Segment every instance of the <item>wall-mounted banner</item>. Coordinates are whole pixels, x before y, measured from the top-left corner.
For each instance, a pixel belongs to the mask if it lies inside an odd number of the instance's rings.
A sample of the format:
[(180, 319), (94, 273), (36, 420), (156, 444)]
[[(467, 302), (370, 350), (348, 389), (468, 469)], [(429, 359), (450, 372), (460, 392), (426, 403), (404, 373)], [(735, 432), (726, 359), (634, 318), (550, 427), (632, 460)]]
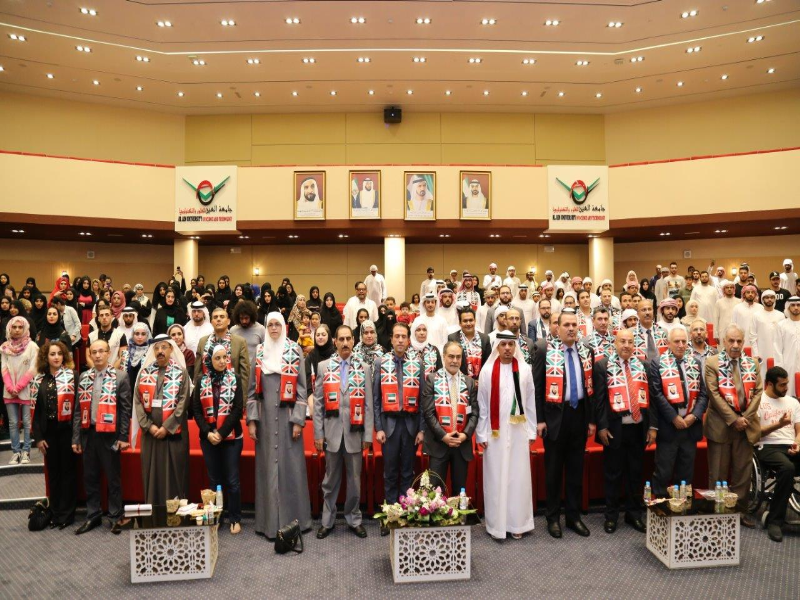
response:
[(189, 167), (176, 167), (175, 210), (175, 231), (185, 233), (210, 232), (226, 232), (237, 231), (237, 166), (191, 166)]
[(568, 231), (594, 233), (606, 231), (609, 227), (608, 178), (608, 168), (604, 166), (555, 165), (547, 167), (548, 177), (548, 207), (549, 231)]

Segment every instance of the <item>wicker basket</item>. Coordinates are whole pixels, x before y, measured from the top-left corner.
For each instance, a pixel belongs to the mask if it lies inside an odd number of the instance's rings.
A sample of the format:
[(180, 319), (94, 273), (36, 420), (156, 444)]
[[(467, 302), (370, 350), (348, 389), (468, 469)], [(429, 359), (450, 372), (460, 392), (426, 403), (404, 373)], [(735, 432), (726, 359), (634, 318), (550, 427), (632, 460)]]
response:
[(203, 505), (214, 504), (216, 496), (216, 491), (209, 489), (201, 490), (201, 497)]

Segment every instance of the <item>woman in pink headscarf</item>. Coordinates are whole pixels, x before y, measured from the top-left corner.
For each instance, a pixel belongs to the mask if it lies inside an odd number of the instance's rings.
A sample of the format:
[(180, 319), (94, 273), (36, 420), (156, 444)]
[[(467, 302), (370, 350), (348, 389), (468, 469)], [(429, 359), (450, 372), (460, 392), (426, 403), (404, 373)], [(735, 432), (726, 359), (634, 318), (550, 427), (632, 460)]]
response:
[(115, 291), (111, 297), (111, 307), (112, 313), (115, 319), (120, 320), (122, 310), (125, 308), (126, 304), (124, 293), (120, 291)]
[[(8, 322), (6, 328), (6, 342), (0, 346), (0, 368), (4, 385), (3, 399), (8, 411), (12, 451), (12, 457), (8, 464), (30, 463), (31, 429), (31, 413), (29, 384), (36, 373), (36, 359), (38, 351), (37, 345), (31, 340), (29, 322), (22, 316), (14, 316)], [(24, 445), (20, 447), (19, 421), (20, 410), (22, 414), (24, 437)]]

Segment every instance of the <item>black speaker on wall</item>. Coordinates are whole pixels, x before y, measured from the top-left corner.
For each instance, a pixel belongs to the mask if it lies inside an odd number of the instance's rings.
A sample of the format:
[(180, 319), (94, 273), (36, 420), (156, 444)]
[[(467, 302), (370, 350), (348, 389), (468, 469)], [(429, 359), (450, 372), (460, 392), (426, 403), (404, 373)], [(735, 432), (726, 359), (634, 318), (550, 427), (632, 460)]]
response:
[(389, 124), (397, 124), (401, 123), (402, 119), (402, 109), (395, 107), (392, 107), (384, 109), (384, 123)]

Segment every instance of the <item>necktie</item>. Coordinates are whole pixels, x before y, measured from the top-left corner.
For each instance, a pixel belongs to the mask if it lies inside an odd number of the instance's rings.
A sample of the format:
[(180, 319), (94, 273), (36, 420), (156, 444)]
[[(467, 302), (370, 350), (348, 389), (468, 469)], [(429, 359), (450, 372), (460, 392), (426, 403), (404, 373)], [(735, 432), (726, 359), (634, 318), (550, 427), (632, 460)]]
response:
[(567, 357), (569, 380), (570, 404), (572, 408), (577, 408), (578, 402), (578, 383), (573, 360), (574, 350), (570, 346), (567, 350)]
[(647, 358), (652, 360), (656, 354), (655, 345), (652, 330), (648, 328), (647, 333)]
[(457, 410), (458, 399), (458, 395), (457, 380), (456, 376), (449, 376), (449, 382), (450, 400), (451, 402), (453, 419), (452, 423), (455, 424), (455, 418)]
[(739, 404), (741, 412), (745, 412), (747, 405), (747, 399), (745, 395), (739, 366), (740, 360), (733, 360), (733, 370), (732, 374), (735, 387), (736, 385), (737, 395), (739, 400)]
[(342, 392), (346, 392), (348, 385), (348, 363), (346, 360), (342, 360), (340, 367), (340, 388)]
[(638, 396), (636, 388), (634, 385), (632, 374), (630, 368), (629, 361), (624, 361), (624, 368), (628, 389), (631, 415), (634, 423), (639, 423), (641, 420), (641, 413), (638, 401)]

